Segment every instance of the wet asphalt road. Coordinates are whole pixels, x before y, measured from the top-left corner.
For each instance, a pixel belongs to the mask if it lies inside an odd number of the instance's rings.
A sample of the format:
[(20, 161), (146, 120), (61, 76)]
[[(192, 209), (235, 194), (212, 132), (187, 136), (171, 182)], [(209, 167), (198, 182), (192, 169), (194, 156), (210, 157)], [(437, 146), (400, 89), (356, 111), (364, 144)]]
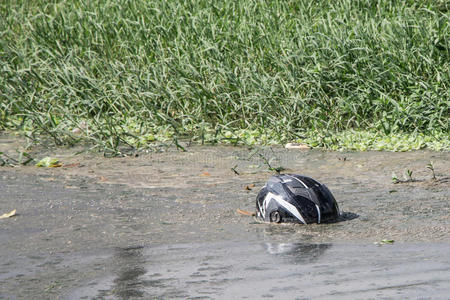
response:
[[(104, 160), (94, 155), (71, 156), (69, 151), (54, 152), (67, 166), (54, 169), (40, 169), (32, 166), (0, 168), (0, 214), (17, 209), (18, 216), (0, 221), (0, 299), (256, 299), (267, 298), (290, 299), (448, 299), (450, 290), (449, 179), (448, 153), (417, 152), (407, 153), (337, 153), (316, 151), (290, 152), (280, 149), (265, 154), (276, 158), (273, 163), (287, 166), (290, 172), (309, 175), (328, 185), (347, 217), (339, 223), (302, 226), (261, 224), (248, 217), (235, 214), (236, 207), (253, 211), (256, 194), (270, 174), (258, 159), (248, 159), (248, 149), (205, 147), (192, 149), (187, 153), (174, 152)], [(391, 172), (400, 173), (411, 168), (417, 181), (409, 183), (392, 184)], [(433, 159), (439, 181), (432, 181), (425, 165)], [(395, 240), (395, 244), (378, 246), (373, 243), (385, 238)], [(241, 175), (235, 175), (229, 168), (236, 166)]]

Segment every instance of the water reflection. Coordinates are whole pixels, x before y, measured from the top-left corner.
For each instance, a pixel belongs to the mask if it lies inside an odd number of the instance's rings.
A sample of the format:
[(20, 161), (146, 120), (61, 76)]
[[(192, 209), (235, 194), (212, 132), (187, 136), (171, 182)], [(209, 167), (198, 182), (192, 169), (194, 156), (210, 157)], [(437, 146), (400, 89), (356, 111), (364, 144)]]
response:
[(140, 277), (146, 273), (146, 269), (142, 266), (145, 264), (145, 259), (143, 253), (143, 246), (136, 246), (138, 247), (118, 248), (114, 254), (114, 258), (117, 269), (116, 273), (117, 277), (113, 280), (114, 285), (112, 289), (114, 295), (120, 299), (139, 298), (144, 297), (144, 289), (142, 280)]
[(264, 246), (266, 250), (269, 254), (277, 256), (288, 259), (291, 263), (310, 263), (315, 261), (324, 254), (326, 250), (332, 246), (331, 244), (322, 244), (300, 243), (265, 243)]

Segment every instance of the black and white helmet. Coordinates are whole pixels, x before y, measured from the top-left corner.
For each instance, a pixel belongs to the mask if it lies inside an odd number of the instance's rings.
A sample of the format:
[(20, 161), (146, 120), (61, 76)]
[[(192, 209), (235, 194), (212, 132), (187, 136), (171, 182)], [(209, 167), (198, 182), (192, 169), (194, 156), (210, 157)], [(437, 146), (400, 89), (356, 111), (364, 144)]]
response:
[(336, 221), (340, 215), (338, 206), (335, 199), (327, 187), (313, 179), (305, 176), (290, 174), (284, 174), (270, 177), (266, 185), (262, 188), (257, 197), (256, 201), (257, 217), (267, 222), (272, 222), (279, 223), (284, 222), (308, 224), (311, 223), (323, 223)]

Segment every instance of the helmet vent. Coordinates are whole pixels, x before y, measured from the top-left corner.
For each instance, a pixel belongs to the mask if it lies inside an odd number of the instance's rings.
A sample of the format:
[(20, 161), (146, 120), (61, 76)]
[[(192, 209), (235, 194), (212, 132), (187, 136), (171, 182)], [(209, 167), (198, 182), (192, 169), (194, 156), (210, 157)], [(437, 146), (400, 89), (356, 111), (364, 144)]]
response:
[(270, 222), (279, 223), (283, 220), (282, 219), (280, 213), (277, 211), (272, 211), (270, 214)]

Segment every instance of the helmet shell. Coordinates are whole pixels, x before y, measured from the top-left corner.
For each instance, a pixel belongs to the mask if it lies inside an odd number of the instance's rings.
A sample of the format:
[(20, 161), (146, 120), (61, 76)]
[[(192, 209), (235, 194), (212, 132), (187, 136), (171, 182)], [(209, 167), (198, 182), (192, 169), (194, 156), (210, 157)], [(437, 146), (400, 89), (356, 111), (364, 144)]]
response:
[(291, 174), (283, 174), (270, 177), (268, 181), (258, 194), (256, 201), (257, 217), (267, 222), (281, 223), (281, 222), (306, 224), (313, 223), (323, 223), (336, 221), (340, 215), (338, 205), (334, 197), (326, 186), (311, 178), (306, 176)]

